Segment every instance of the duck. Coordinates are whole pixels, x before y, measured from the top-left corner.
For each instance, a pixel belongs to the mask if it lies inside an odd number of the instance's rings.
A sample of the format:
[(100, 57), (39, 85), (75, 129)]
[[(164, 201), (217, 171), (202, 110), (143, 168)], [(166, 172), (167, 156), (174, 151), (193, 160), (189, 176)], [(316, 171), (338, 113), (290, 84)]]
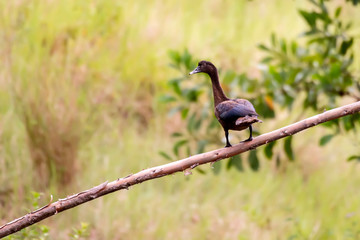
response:
[(212, 87), (214, 100), (214, 107), (215, 115), (217, 119), (222, 126), (225, 133), (226, 143), (226, 147), (231, 147), (229, 139), (229, 130), (240, 131), (249, 128), (250, 134), (249, 138), (241, 142), (247, 142), (252, 141), (253, 137), (252, 136), (253, 129), (252, 128), (252, 124), (259, 122), (263, 122), (257, 117), (259, 116), (251, 102), (245, 99), (230, 99), (225, 95), (223, 90), (220, 84), (219, 79), (218, 71), (214, 64), (208, 61), (203, 60), (199, 62), (197, 67), (188, 74), (191, 75), (201, 73), (206, 73), (210, 78), (212, 83)]

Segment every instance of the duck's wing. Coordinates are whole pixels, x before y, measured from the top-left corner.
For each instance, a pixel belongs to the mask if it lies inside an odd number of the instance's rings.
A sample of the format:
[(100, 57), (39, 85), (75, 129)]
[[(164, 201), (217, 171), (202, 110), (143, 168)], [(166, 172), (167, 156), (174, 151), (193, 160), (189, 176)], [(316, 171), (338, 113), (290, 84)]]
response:
[(225, 101), (221, 103), (216, 106), (216, 110), (218, 111), (220, 119), (224, 121), (234, 121), (238, 119), (239, 118), (247, 116), (258, 116), (253, 106), (249, 101), (242, 99), (237, 99), (235, 100), (231, 100)]
[(245, 99), (236, 99), (232, 100), (234, 101), (245, 106), (248, 110), (248, 111), (252, 113), (249, 114), (247, 115), (252, 115), (259, 116), (256, 112), (255, 108), (254, 107), (251, 102)]

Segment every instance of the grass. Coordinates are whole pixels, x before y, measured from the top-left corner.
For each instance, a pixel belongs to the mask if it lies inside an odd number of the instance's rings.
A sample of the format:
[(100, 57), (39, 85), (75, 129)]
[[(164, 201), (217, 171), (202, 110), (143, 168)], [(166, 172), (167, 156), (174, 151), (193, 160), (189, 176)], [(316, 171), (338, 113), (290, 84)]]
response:
[[(305, 24), (300, 21), (295, 8), (309, 6), (303, 2), (274, 0), (265, 3), (260, 1), (154, 1), (138, 2), (84, 1), (17, 0), (12, 2), (0, 1), (0, 51), (3, 64), (0, 68), (0, 167), (0, 222), (4, 223), (31, 210), (31, 191), (43, 191), (41, 203), (46, 204), (51, 193), (56, 199), (91, 187), (107, 180), (112, 180), (149, 167), (165, 163), (157, 152), (171, 148), (170, 132), (183, 126), (181, 122), (167, 118), (166, 107), (157, 101), (157, 96), (166, 90), (166, 80), (178, 75), (168, 65), (167, 52), (171, 49), (181, 50), (185, 47), (198, 58), (210, 59), (222, 67), (256, 74), (256, 64), (261, 55), (256, 48), (257, 43), (267, 41), (272, 31), (292, 39)], [(295, 136), (297, 162), (288, 164), (283, 158), (281, 169), (276, 169), (273, 162), (267, 162), (263, 157), (260, 172), (221, 171), (218, 175), (212, 174), (209, 166), (201, 167), (209, 173), (202, 175), (196, 172), (188, 178), (178, 174), (142, 184), (124, 192), (115, 193), (56, 216), (43, 222), (50, 227), (50, 233), (53, 238), (67, 238), (72, 229), (82, 222), (90, 223), (90, 239), (309, 239), (357, 239), (360, 217), (358, 200), (359, 168), (356, 164), (345, 162), (344, 157), (357, 152), (359, 135), (338, 136), (324, 148), (317, 147), (318, 137), (326, 130), (317, 128)], [(43, 182), (36, 171), (38, 163), (33, 153), (52, 153), (43, 159), (54, 161), (76, 177), (67, 188), (55, 178), (41, 187)], [(275, 122), (265, 123), (261, 128), (262, 133), (289, 122), (280, 118)], [(344, 9), (344, 16), (359, 24), (360, 16), (357, 9)], [(354, 69), (358, 70), (359, 57), (355, 57)], [(31, 121), (24, 123), (24, 111)], [(358, 34), (358, 24), (354, 24), (354, 33)], [(356, 52), (360, 52), (359, 45), (354, 43)], [(70, 159), (65, 163), (59, 160)]]

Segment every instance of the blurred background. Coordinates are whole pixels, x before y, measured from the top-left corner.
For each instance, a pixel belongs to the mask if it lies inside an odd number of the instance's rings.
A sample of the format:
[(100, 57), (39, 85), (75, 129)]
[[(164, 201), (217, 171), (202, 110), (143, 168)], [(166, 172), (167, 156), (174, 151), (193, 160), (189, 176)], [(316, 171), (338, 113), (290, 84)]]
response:
[[(0, 223), (4, 224), (50, 202), (50, 195), (57, 199), (147, 168), (224, 146), (223, 132), (214, 117), (210, 81), (205, 75), (187, 76), (200, 59), (210, 60), (218, 67), (225, 92), (232, 97), (243, 97), (251, 100), (264, 123), (255, 125), (256, 134), (265, 133), (334, 107), (360, 100), (359, 72), (360, 68), (360, 8), (355, 1), (287, 1), (283, 0), (223, 1), (216, 0), (198, 1), (128, 1), (14, 0), (0, 2), (0, 180)], [(10, 239), (360, 239), (360, 215), (359, 134), (360, 114), (314, 128), (234, 158), (201, 167), (186, 177), (180, 173), (141, 184), (126, 191), (117, 192), (57, 215), (14, 235)], [(248, 131), (231, 133), (231, 142), (235, 143), (248, 137)]]

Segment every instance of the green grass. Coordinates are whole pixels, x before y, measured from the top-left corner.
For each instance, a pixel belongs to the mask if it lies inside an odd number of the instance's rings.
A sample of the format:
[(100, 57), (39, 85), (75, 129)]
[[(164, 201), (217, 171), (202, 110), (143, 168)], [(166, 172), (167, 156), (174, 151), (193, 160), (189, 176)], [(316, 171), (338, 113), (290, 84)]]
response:
[[(45, 192), (40, 203), (46, 204), (51, 193), (56, 199), (149, 167), (166, 163), (157, 153), (161, 150), (170, 151), (172, 144), (169, 135), (174, 129), (183, 127), (183, 123), (175, 118), (167, 118), (166, 107), (157, 101), (157, 97), (167, 90), (166, 80), (178, 76), (168, 65), (167, 52), (171, 49), (181, 50), (187, 48), (198, 59), (208, 59), (225, 68), (257, 75), (256, 65), (261, 54), (256, 48), (256, 43), (267, 42), (272, 31), (291, 39), (300, 32), (304, 24), (297, 15), (296, 8), (309, 6), (302, 1), (182, 1), (70, 1), (21, 1), (0, 1), (0, 54), (2, 63), (0, 67), (0, 189), (0, 222), (4, 223), (31, 210), (31, 191)], [(325, 130), (319, 127), (295, 136), (296, 163), (289, 163), (283, 158), (280, 169), (275, 169), (275, 163), (262, 159), (260, 172), (254, 173), (247, 169), (244, 173), (222, 170), (217, 176), (212, 173), (210, 166), (202, 166), (207, 175), (195, 172), (189, 177), (177, 174), (138, 185), (127, 191), (115, 193), (53, 217), (42, 222), (50, 227), (50, 233), (53, 238), (63, 239), (82, 222), (90, 223), (90, 239), (355, 239), (359, 238), (360, 211), (359, 206), (359, 166), (345, 161), (344, 156), (358, 152), (359, 135), (354, 134), (337, 136), (324, 148), (318, 148), (318, 138)], [(54, 180), (42, 187), (34, 159), (35, 148), (28, 148), (41, 137), (49, 144), (45, 150), (60, 159), (75, 150), (76, 154), (69, 158), (77, 164), (65, 166), (77, 176), (70, 185), (65, 187)], [(354, 33), (359, 34), (360, 13), (357, 9), (344, 9), (344, 18), (354, 20)], [(280, 117), (276, 121), (268, 122), (259, 127), (262, 133), (292, 122)], [(22, 119), (24, 110), (28, 113), (31, 123), (27, 128)], [(33, 138), (28, 137), (29, 128), (38, 130)], [(355, 57), (354, 69), (359, 70), (359, 58)], [(354, 44), (359, 57), (359, 44)]]

